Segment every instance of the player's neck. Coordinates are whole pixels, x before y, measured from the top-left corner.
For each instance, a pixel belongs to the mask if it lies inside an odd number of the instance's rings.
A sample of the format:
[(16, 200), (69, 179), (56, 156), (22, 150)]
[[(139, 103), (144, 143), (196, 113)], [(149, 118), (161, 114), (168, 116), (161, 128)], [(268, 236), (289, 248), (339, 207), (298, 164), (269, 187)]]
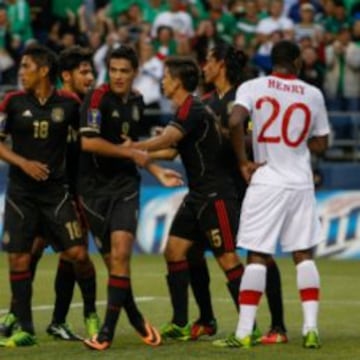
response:
[(286, 67), (280, 66), (274, 66), (272, 72), (275, 73), (285, 75), (290, 75), (297, 76), (295, 69), (291, 69)]
[(66, 83), (64, 83), (62, 87), (62, 90), (64, 90), (68, 92), (75, 93), (74, 89), (73, 88), (70, 84)]
[(174, 104), (176, 107), (180, 107), (185, 101), (188, 97), (190, 95), (192, 95), (189, 92), (184, 89), (179, 89), (176, 93), (172, 98), (172, 100)]
[(232, 88), (232, 86), (226, 78), (222, 78), (215, 81), (214, 86), (215, 84), (216, 91), (219, 97), (219, 98), (223, 98), (226, 93)]
[(54, 90), (54, 86), (49, 82), (51, 81), (45, 81), (41, 83), (35, 88), (33, 93), (34, 95), (38, 100), (41, 105), (44, 105), (52, 94)]

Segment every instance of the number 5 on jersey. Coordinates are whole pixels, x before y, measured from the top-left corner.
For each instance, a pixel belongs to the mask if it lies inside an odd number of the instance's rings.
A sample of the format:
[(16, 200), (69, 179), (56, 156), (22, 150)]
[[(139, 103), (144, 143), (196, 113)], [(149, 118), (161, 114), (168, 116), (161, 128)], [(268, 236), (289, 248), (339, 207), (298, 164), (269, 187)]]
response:
[[(281, 117), (279, 117), (281, 106), (277, 99), (270, 97), (263, 97), (257, 100), (256, 105), (257, 110), (261, 109), (266, 103), (270, 104), (272, 109), (269, 117), (265, 122), (261, 129), (257, 140), (260, 143), (280, 143), (282, 140), (288, 147), (297, 147), (303, 142), (307, 135), (310, 127), (311, 117), (311, 112), (309, 108), (306, 104), (298, 102), (288, 106)], [(296, 139), (291, 139), (289, 135), (289, 129), (292, 121), (295, 121), (294, 116), (295, 111), (298, 113), (296, 120), (301, 120), (303, 121), (303, 127)], [(276, 121), (281, 121), (281, 134), (274, 136), (270, 136), (268, 133), (269, 129), (273, 126)], [(303, 120), (302, 120), (301, 111), (304, 115)]]

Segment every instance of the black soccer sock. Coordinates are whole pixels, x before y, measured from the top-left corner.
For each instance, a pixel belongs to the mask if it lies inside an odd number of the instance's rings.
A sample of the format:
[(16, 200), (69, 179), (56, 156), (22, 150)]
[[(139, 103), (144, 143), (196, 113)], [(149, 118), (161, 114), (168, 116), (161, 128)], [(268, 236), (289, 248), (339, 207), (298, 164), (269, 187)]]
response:
[(77, 265), (75, 265), (76, 280), (80, 288), (83, 300), (84, 306), (83, 311), (85, 319), (92, 313), (96, 313), (96, 307), (95, 303), (96, 297), (96, 273), (95, 268), (93, 262), (89, 259), (87, 268), (85, 272), (81, 270), (81, 272), (77, 271)]
[(10, 279), (12, 295), (12, 305), (13, 311), (20, 325), (22, 330), (30, 333), (34, 335), (34, 328), (32, 318), (31, 304), (32, 292), (32, 288), (31, 271), (24, 271), (20, 272), (10, 271)]
[(127, 297), (124, 304), (124, 309), (126, 312), (128, 319), (130, 323), (136, 330), (140, 332), (144, 335), (147, 335), (144, 333), (144, 319), (135, 302), (131, 285), (130, 283), (128, 292)]
[(244, 271), (244, 267), (243, 264), (240, 264), (235, 267), (231, 269), (226, 271), (225, 273), (228, 280), (227, 285), (229, 291), (232, 299), (235, 305), (237, 312), (239, 312), (239, 290), (242, 276)]
[(186, 261), (172, 262), (167, 262), (168, 272), (167, 278), (167, 282), (170, 294), (173, 311), (172, 323), (182, 327), (186, 325), (188, 321), (188, 287), (190, 279), (188, 266), (188, 262)]
[(35, 277), (37, 266), (42, 256), (42, 253), (39, 254), (35, 253), (37, 254), (32, 254), (31, 259), (30, 265), (31, 279), (33, 281)]
[(110, 275), (108, 283), (108, 299), (105, 320), (98, 337), (98, 341), (112, 341), (115, 332), (115, 328), (119, 317), (121, 308), (123, 307), (125, 302), (127, 298), (130, 287), (130, 278), (121, 276)]
[(191, 263), (189, 262), (190, 282), (193, 293), (200, 312), (200, 316), (199, 320), (204, 323), (207, 323), (214, 319), (214, 314), (212, 305), (211, 301), (210, 288), (210, 278), (207, 263), (203, 256), (197, 263)]
[(59, 324), (65, 323), (72, 299), (74, 290), (75, 282), (75, 273), (73, 263), (65, 260), (59, 259), (59, 261), (55, 281), (55, 295), (56, 295), (54, 308), (52, 322)]
[(269, 309), (271, 314), (271, 328), (278, 328), (281, 330), (286, 331), (284, 320), (283, 303), (282, 296), (281, 279), (279, 269), (275, 261), (273, 260), (267, 263), (266, 288), (266, 294), (268, 302)]

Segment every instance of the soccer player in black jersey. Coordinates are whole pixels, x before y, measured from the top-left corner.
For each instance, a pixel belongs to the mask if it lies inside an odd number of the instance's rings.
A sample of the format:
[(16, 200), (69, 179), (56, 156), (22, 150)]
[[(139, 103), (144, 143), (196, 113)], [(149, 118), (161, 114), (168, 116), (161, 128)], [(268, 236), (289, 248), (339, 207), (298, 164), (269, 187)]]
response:
[(236, 253), (234, 237), (237, 231), (239, 212), (237, 192), (234, 180), (224, 165), (221, 128), (214, 115), (201, 101), (191, 95), (198, 85), (200, 73), (197, 65), (192, 59), (170, 58), (165, 61), (165, 69), (163, 81), (164, 92), (177, 108), (177, 112), (174, 118), (159, 136), (134, 144), (138, 148), (150, 151), (158, 151), (176, 145), (186, 171), (188, 180), (189, 192), (183, 201), (174, 219), (165, 251), (165, 257), (168, 269), (167, 279), (173, 310), (173, 317), (170, 323), (166, 324), (162, 330), (162, 337), (185, 340), (191, 339), (191, 330), (188, 324), (188, 305), (187, 290), (190, 278), (187, 256), (189, 249), (197, 242), (202, 242), (206, 239), (214, 254), (218, 263), (225, 273), (230, 284), (229, 288), (232, 299), (236, 302), (238, 295), (238, 288), (243, 269), (242, 265)]
[[(55, 290), (56, 296), (53, 314), (52, 322), (47, 328), (47, 332), (57, 338), (65, 340), (82, 340), (82, 338), (74, 333), (66, 322), (66, 316), (69, 310), (76, 280), (75, 268), (72, 262), (68, 259), (64, 253), (61, 252), (55, 280)], [(74, 46), (63, 51), (60, 55), (58, 73), (62, 81), (62, 89), (74, 94), (82, 99), (92, 86), (94, 79), (92, 63), (92, 52), (85, 48), (78, 46)], [(73, 201), (76, 201), (76, 176), (78, 164), (79, 145), (77, 139), (77, 131), (69, 127), (68, 141), (66, 153), (66, 160), (67, 172), (69, 183), (69, 192), (72, 197)], [(84, 298), (84, 317), (88, 335), (90, 336), (98, 332), (99, 320), (95, 311), (95, 296), (96, 288), (88, 288), (88, 293)], [(33, 279), (35, 276), (36, 266), (41, 257), (47, 241), (42, 237), (38, 236), (35, 241), (33, 246), (30, 267)], [(10, 335), (12, 328), (16, 322), (16, 318), (10, 309), (9, 313), (3, 316), (0, 322), (0, 332), (6, 335)], [(90, 259), (89, 271), (90, 275), (95, 279), (95, 269)], [(83, 226), (83, 236), (87, 239), (87, 231)]]
[[(224, 139), (224, 153), (223, 160), (234, 178), (237, 185), (240, 208), (247, 185), (237, 168), (237, 160), (229, 139), (229, 119), (236, 93), (237, 87), (242, 79), (241, 78), (247, 59), (244, 53), (235, 50), (234, 47), (226, 43), (219, 43), (209, 51), (206, 64), (203, 69), (205, 81), (214, 85), (216, 90), (204, 96), (203, 101), (213, 110), (220, 120)], [(269, 332), (260, 339), (261, 343), (266, 344), (282, 343), (287, 342), (286, 330), (283, 317), (283, 304), (282, 300), (280, 272), (275, 261), (270, 257), (268, 263), (266, 294), (271, 315), (271, 324)]]
[(35, 341), (31, 307), (32, 283), (30, 268), (32, 246), (36, 235), (43, 234), (56, 250), (61, 251), (75, 264), (77, 280), (83, 295), (87, 296), (91, 288), (95, 289), (94, 276), (88, 276), (92, 266), (85, 246), (76, 212), (67, 190), (68, 186), (65, 165), (66, 140), (69, 126), (78, 127), (79, 107), (79, 100), (69, 92), (56, 91), (54, 87), (57, 73), (57, 58), (48, 48), (34, 44), (25, 50), (20, 65), (19, 75), (24, 91), (9, 93), (0, 105), (1, 135), (3, 139), (9, 134), (12, 140), (12, 149), (4, 143), (0, 143), (0, 158), (10, 164), (9, 180), (6, 198), (3, 241), (3, 247), (9, 254), (10, 279), (12, 294), (12, 309), (17, 319), (18, 327), (11, 337), (0, 342), (0, 346), (16, 346), (33, 345)]
[(98, 335), (84, 341), (85, 345), (94, 350), (106, 350), (111, 344), (121, 308), (125, 308), (130, 322), (146, 344), (156, 346), (160, 344), (161, 338), (157, 330), (146, 321), (135, 305), (130, 280), (130, 258), (137, 225), (137, 216), (139, 208), (139, 196), (140, 178), (136, 165), (144, 166), (158, 178), (164, 185), (173, 186), (181, 184), (178, 174), (149, 162), (149, 156), (145, 152), (130, 148), (122, 136), (127, 136), (133, 140), (137, 140), (140, 131), (144, 125), (142, 121), (144, 105), (142, 96), (131, 89), (138, 67), (138, 59), (133, 49), (124, 45), (111, 52), (108, 61), (109, 83), (94, 90), (86, 98), (82, 110), (80, 131), (82, 150), (80, 165), (79, 188), (82, 198), (82, 203), (92, 232), (99, 250), (108, 261), (109, 266), (108, 301), (104, 323)]

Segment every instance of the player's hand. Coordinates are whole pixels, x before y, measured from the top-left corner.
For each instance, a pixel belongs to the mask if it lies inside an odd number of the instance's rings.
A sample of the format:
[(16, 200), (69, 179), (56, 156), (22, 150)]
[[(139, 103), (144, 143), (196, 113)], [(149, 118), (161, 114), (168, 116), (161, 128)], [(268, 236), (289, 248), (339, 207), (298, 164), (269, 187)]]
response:
[(156, 176), (157, 178), (163, 186), (168, 187), (175, 187), (184, 185), (184, 183), (181, 174), (175, 171), (175, 170), (164, 168), (160, 168), (157, 173)]
[(267, 162), (259, 163), (248, 161), (241, 164), (240, 167), (241, 174), (242, 174), (246, 182), (249, 183), (250, 181), (252, 176), (258, 168), (265, 165), (266, 163)]
[(121, 145), (121, 146), (126, 147), (132, 147), (133, 142), (131, 138), (125, 135), (121, 135), (121, 137), (124, 141)]
[(146, 167), (146, 166), (151, 160), (151, 158), (149, 154), (145, 151), (140, 150), (136, 149), (133, 149), (132, 152), (132, 159), (138, 166), (142, 167)]
[(36, 161), (30, 160), (26, 160), (21, 164), (21, 169), (29, 176), (37, 181), (43, 181), (47, 180), (50, 172), (47, 165), (43, 163)]

